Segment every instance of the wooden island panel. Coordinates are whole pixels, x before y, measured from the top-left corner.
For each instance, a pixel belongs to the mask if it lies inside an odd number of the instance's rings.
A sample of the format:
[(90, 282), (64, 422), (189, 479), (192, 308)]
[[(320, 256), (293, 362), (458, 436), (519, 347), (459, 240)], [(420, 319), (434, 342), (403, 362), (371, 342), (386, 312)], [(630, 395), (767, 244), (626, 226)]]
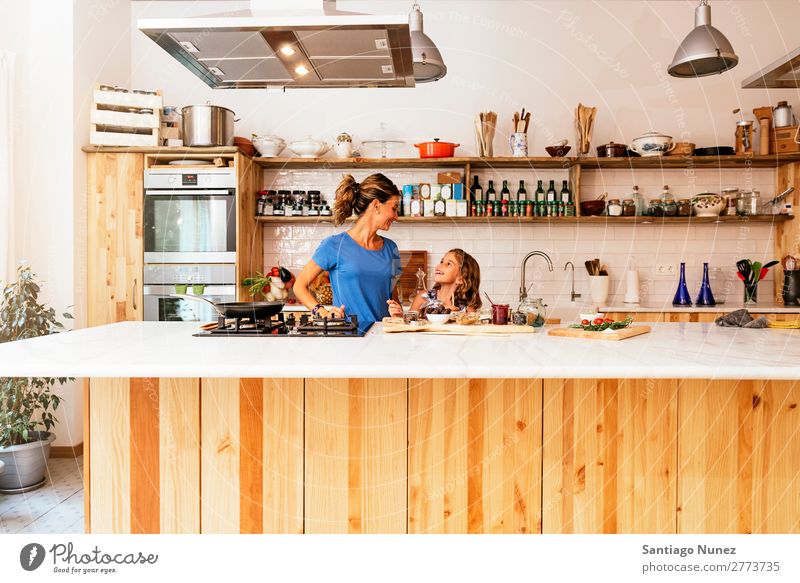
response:
[(406, 533), (407, 437), (407, 379), (306, 379), (305, 424), (305, 533)]
[(779, 381), (726, 381), (690, 380), (682, 382), (680, 390), (679, 425), (681, 432), (679, 454), (678, 533), (800, 533), (800, 475), (797, 470), (800, 453), (800, 419), (798, 411), (800, 400), (800, 382)]
[(541, 422), (542, 382), (538, 380), (519, 380), (411, 379), (409, 383), (408, 533), (541, 533)]
[(87, 530), (93, 533), (199, 533), (200, 516), (199, 415), (199, 379), (117, 378), (91, 378), (90, 382), (89, 431), (92, 441), (88, 456), (89, 476), (88, 494), (91, 508)]
[(543, 504), (543, 533), (674, 533), (676, 529), (675, 516), (677, 440), (677, 380), (604, 379), (544, 379)]

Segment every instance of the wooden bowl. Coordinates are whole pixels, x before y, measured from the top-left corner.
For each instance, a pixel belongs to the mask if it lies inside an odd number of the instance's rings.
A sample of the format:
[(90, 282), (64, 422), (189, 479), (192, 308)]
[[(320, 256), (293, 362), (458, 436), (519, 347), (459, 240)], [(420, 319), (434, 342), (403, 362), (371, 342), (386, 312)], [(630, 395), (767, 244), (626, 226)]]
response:
[(238, 147), (243, 153), (251, 157), (256, 156), (256, 150), (251, 140), (243, 137), (234, 137), (233, 145)]
[(602, 214), (605, 209), (605, 204), (606, 204), (604, 200), (590, 200), (580, 202), (581, 215), (586, 216), (597, 216)]
[(545, 147), (546, 152), (552, 157), (562, 157), (566, 156), (569, 151), (571, 150), (571, 146), (567, 145), (563, 146), (549, 146)]
[(676, 142), (674, 147), (671, 151), (666, 153), (667, 156), (693, 156), (696, 144), (691, 142)]

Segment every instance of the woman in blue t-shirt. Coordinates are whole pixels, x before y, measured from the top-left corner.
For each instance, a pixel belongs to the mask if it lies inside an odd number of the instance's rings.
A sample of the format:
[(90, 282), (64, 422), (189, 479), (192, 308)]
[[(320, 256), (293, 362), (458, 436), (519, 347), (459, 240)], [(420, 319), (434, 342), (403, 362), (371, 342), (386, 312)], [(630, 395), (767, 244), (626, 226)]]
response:
[[(360, 329), (364, 330), (385, 316), (389, 316), (387, 303), (402, 269), (397, 245), (391, 240), (378, 235), (378, 230), (388, 230), (398, 216), (401, 195), (396, 186), (382, 174), (378, 173), (365, 178), (360, 184), (350, 175), (346, 175), (337, 189), (333, 212), (334, 224), (339, 226), (354, 213), (358, 218), (349, 230), (324, 239), (298, 277), (294, 286), (295, 294), (300, 302), (310, 309), (316, 317), (342, 317), (346, 315), (357, 315)], [(329, 271), (333, 293), (333, 306), (330, 311), (316, 301), (308, 289), (309, 284), (323, 271)]]

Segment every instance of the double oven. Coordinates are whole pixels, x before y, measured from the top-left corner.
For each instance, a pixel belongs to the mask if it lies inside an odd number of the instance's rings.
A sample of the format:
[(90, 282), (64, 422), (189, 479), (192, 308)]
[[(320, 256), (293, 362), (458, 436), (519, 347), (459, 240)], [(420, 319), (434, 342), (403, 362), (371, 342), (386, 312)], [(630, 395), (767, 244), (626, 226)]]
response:
[(150, 321), (214, 321), (217, 317), (212, 308), (205, 303), (179, 297), (174, 294), (198, 295), (217, 303), (236, 301), (236, 177), (234, 168), (182, 168), (151, 168), (144, 172), (144, 319)]

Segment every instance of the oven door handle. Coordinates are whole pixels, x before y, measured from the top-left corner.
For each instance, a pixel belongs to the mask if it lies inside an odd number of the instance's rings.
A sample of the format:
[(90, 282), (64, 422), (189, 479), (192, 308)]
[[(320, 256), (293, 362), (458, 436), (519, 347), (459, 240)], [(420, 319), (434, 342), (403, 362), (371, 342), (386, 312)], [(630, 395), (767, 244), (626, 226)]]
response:
[[(214, 285), (202, 284), (205, 288), (202, 296), (225, 296), (230, 297), (232, 302), (236, 292), (236, 285)], [(144, 286), (144, 296), (169, 296), (176, 293), (175, 285), (170, 285), (153, 284)], [(186, 285), (191, 289), (191, 283)]]
[(187, 190), (176, 189), (158, 190), (149, 189), (144, 191), (146, 196), (233, 196), (235, 190), (231, 189), (199, 189)]

